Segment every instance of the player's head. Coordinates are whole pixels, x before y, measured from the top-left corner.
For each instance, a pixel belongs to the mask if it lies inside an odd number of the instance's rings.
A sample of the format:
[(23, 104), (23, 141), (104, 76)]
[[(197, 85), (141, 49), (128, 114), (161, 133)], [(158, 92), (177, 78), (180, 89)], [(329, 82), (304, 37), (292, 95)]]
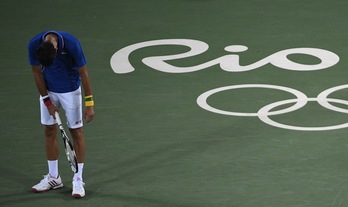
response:
[(43, 66), (50, 66), (53, 62), (55, 58), (56, 54), (56, 50), (54, 47), (53, 43), (48, 41), (44, 41), (39, 47), (37, 51), (37, 57), (40, 62)]

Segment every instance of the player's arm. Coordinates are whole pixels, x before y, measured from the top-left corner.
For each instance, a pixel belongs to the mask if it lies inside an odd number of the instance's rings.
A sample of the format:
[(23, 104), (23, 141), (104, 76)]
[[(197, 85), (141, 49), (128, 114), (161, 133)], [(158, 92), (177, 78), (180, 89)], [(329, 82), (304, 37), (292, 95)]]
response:
[(46, 96), (47, 94), (46, 86), (42, 76), (41, 70), (41, 66), (32, 66), (32, 70), (34, 77), (35, 83), (39, 93), (42, 96)]
[(85, 99), (85, 105), (84, 118), (85, 118), (87, 123), (94, 119), (94, 103), (91, 85), (90, 80), (88, 74), (86, 64), (78, 69), (81, 79), (81, 83), (84, 91)]
[[(42, 97), (46, 97), (48, 95), (46, 85), (41, 72), (41, 65), (37, 66), (32, 66), (32, 70), (35, 82), (37, 88), (39, 93)], [(45, 103), (50, 114), (54, 117), (55, 117), (55, 112), (58, 110), (56, 106), (50, 101), (49, 101)]]

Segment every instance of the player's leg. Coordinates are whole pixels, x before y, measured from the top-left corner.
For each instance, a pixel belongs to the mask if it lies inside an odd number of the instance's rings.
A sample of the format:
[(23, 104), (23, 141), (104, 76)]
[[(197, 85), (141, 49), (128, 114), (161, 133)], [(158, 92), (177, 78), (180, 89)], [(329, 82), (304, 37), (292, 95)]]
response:
[(77, 156), (78, 163), (84, 163), (85, 159), (85, 138), (82, 129), (82, 127), (78, 128), (74, 128), (76, 129), (69, 128), (71, 135), (73, 139), (73, 146)]
[(82, 104), (81, 87), (75, 91), (67, 93), (61, 94), (60, 98), (60, 102), (65, 111), (69, 129), (73, 140), (73, 146), (77, 157), (78, 163), (78, 172), (74, 174), (73, 181), (73, 185), (72, 196), (78, 198), (83, 197), (85, 194), (83, 178), (82, 176), (85, 158), (85, 138), (82, 129), (83, 124), (82, 117)]
[(78, 163), (84, 163), (85, 157), (85, 139), (82, 128), (83, 127), (82, 114), (82, 103), (81, 88), (80, 88), (75, 91), (67, 93), (61, 94), (59, 95), (61, 105), (65, 112), (66, 117), (68, 126), (70, 131), (70, 133), (73, 139), (73, 146), (77, 157)]
[(44, 127), (45, 141), (46, 154), (48, 162), (49, 174), (51, 177), (56, 178), (57, 178), (59, 174), (58, 171), (58, 163), (59, 149), (59, 145), (57, 137), (57, 129), (56, 125), (45, 125)]
[[(44, 178), (36, 185), (32, 186), (32, 191), (36, 192), (40, 192), (47, 191), (51, 189), (55, 189), (63, 187), (62, 181), (59, 175), (58, 168), (59, 145), (57, 137), (57, 128), (55, 124), (55, 121), (52, 116), (50, 116), (46, 107), (42, 102), (42, 100), (40, 97), (41, 124), (42, 123), (44, 127), (45, 145), (47, 159), (48, 165), (48, 174), (44, 176)], [(58, 105), (57, 101), (54, 105)], [(52, 96), (51, 99), (55, 99)]]
[[(51, 177), (55, 177), (55, 178), (59, 176), (58, 169), (59, 144), (57, 134), (57, 129), (56, 122), (52, 116), (49, 113), (46, 106), (42, 103), (44, 102), (40, 100), (40, 104), (41, 122), (43, 124), (44, 128), (46, 154), (48, 162), (49, 173)], [(58, 98), (56, 93), (50, 93), (50, 98), (53, 104), (59, 107), (60, 105)]]
[(78, 162), (78, 172), (74, 174), (72, 185), (73, 185), (72, 196), (76, 198), (80, 198), (85, 196), (84, 184), (82, 174), (83, 176), (83, 172), (85, 157), (85, 139), (82, 131), (82, 127), (74, 129), (69, 128), (73, 139), (73, 143), (74, 149), (75, 150)]
[(57, 129), (55, 125), (44, 125), (44, 129), (45, 141), (46, 152), (47, 160), (58, 160), (59, 150), (59, 144), (57, 138)]
[(86, 146), (85, 142), (85, 138), (83, 132), (82, 127), (74, 129), (69, 128), (71, 134), (73, 139), (73, 146), (76, 153), (77, 158), (78, 162), (78, 172), (74, 174), (74, 176), (73, 180), (83, 180), (82, 178), (83, 166), (85, 159)]

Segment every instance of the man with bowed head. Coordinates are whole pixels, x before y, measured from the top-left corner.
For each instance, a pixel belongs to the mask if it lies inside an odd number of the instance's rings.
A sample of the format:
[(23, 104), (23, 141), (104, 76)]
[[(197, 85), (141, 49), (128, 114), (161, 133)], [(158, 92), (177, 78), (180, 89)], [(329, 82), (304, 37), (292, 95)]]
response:
[[(79, 41), (76, 37), (66, 32), (60, 31), (45, 31), (36, 35), (30, 40), (28, 45), (29, 59), (37, 89), (40, 95), (40, 104), (41, 122), (44, 126), (44, 130), (46, 154), (48, 162), (48, 174), (37, 184), (32, 187), (32, 192), (42, 192), (63, 187), (63, 183), (58, 171), (58, 163), (59, 145), (57, 135), (57, 129), (55, 117), (55, 113), (60, 108), (64, 109), (70, 133), (73, 139), (73, 146), (76, 152), (78, 163), (78, 172), (74, 174), (72, 184), (72, 196), (76, 198), (80, 198), (85, 196), (84, 182), (82, 176), (85, 157), (85, 138), (82, 130), (84, 117), (87, 123), (94, 119), (94, 104), (91, 85), (88, 76), (85, 57)], [(81, 84), (85, 97), (85, 105), (84, 112), (82, 112), (82, 97)]]

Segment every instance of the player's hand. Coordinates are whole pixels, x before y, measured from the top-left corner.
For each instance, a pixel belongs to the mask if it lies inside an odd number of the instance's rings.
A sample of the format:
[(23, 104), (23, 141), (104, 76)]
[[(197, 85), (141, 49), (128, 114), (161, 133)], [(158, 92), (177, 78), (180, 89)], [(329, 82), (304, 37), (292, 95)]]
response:
[(95, 112), (94, 111), (94, 107), (92, 106), (87, 106), (85, 109), (84, 113), (84, 117), (86, 121), (86, 123), (88, 123), (94, 119)]
[(49, 113), (55, 120), (55, 112), (58, 111), (57, 105), (56, 107), (54, 104), (51, 104), (47, 106), (47, 108), (49, 112)]

